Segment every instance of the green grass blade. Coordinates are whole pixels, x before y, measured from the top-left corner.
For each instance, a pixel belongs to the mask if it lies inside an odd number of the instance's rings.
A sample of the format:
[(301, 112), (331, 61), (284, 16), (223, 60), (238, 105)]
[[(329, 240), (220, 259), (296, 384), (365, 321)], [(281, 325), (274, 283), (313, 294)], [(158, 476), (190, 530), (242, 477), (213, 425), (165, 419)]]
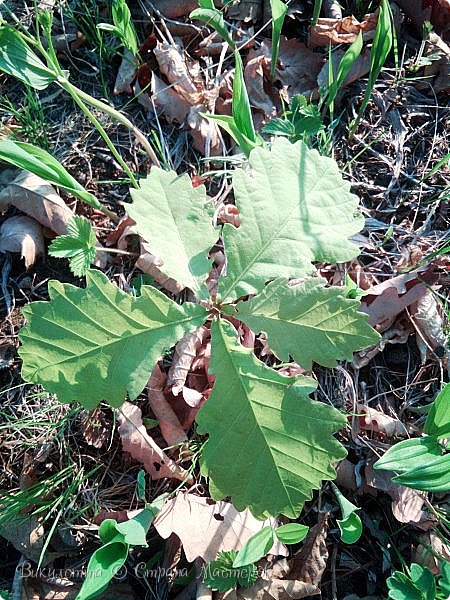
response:
[(19, 168), (26, 170), (40, 177), (77, 197), (96, 209), (104, 210), (98, 199), (75, 180), (57, 160), (46, 151), (34, 145), (23, 142), (16, 142), (6, 139), (0, 141), (0, 159)]
[(235, 60), (235, 73), (233, 85), (232, 110), (232, 114), (237, 127), (241, 133), (252, 142), (256, 142), (256, 135), (253, 122), (250, 104), (244, 80), (242, 60), (238, 51), (235, 48), (234, 52)]
[(273, 78), (275, 74), (277, 60), (278, 58), (281, 32), (285, 17), (288, 9), (286, 4), (280, 0), (270, 0), (272, 16), (272, 46), (271, 69), (271, 77)]
[(329, 107), (334, 101), (338, 92), (342, 86), (344, 81), (351, 69), (353, 65), (359, 56), (362, 50), (363, 44), (362, 32), (360, 31), (357, 37), (345, 53), (340, 62), (335, 79), (330, 85), (329, 94), (327, 100), (327, 106)]
[(18, 31), (8, 25), (2, 25), (0, 28), (0, 70), (37, 90), (43, 90), (51, 83), (57, 79), (57, 74), (48, 68), (31, 49), (22, 38)]
[(321, 11), (323, 0), (315, 0), (314, 5), (314, 9), (313, 13), (312, 24), (315, 25), (319, 17)]

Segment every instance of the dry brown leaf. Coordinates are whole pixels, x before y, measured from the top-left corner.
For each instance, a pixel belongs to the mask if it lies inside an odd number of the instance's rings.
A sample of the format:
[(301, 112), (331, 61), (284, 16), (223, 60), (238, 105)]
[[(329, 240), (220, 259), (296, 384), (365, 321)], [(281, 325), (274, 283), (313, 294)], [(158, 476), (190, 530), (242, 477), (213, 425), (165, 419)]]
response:
[[(233, 505), (227, 502), (221, 501), (216, 502), (210, 499), (180, 492), (175, 498), (166, 502), (162, 509), (153, 522), (158, 533), (166, 540), (173, 532), (180, 538), (187, 559), (190, 563), (199, 557), (208, 562), (215, 559), (218, 551), (239, 550), (249, 537), (267, 525), (275, 526), (276, 522), (273, 518), (263, 521), (257, 520), (248, 509), (238, 513)], [(286, 555), (287, 551), (283, 544), (277, 541), (269, 552), (276, 555)]]
[[(344, 80), (342, 85), (344, 87), (358, 80), (370, 71), (370, 52), (365, 48), (354, 62), (353, 62), (349, 72)], [(317, 81), (319, 87), (328, 87), (329, 77), (329, 61), (327, 60), (318, 74)], [(333, 52), (332, 56), (333, 70), (336, 77), (340, 61), (345, 53), (345, 51), (338, 50), (340, 51)]]
[(178, 294), (183, 290), (185, 286), (166, 276), (159, 267), (164, 263), (149, 252), (146, 252), (142, 247), (142, 252), (135, 264), (135, 266), (145, 273), (151, 275), (157, 283), (173, 294)]
[(367, 464), (365, 468), (365, 477), (367, 485), (390, 495), (392, 499), (391, 507), (394, 516), (399, 522), (406, 523), (421, 523), (426, 527), (432, 528), (433, 524), (429, 519), (428, 515), (423, 510), (423, 506), (427, 493), (403, 486), (392, 481), (392, 477), (396, 474), (390, 471), (374, 470), (371, 464)]
[[(340, 43), (350, 44), (354, 42), (359, 32), (374, 32), (378, 19), (378, 12), (365, 15), (363, 21), (359, 22), (354, 16), (348, 16), (341, 19), (331, 18), (320, 18), (315, 25), (311, 25), (310, 30), (310, 47), (328, 46), (330, 43), (335, 44), (342, 44)], [(364, 39), (369, 39), (366, 35)]]
[(10, 542), (22, 555), (36, 563), (38, 562), (43, 548), (45, 532), (43, 526), (35, 515), (27, 515), (22, 518), (19, 518), (15, 521), (8, 520), (7, 524), (0, 526), (0, 535)]
[(310, 529), (305, 539), (301, 548), (289, 562), (290, 569), (288, 578), (297, 580), (317, 586), (319, 585), (325, 568), (328, 557), (328, 552), (326, 544), (328, 513), (320, 513), (317, 524)]
[(415, 550), (412, 558), (412, 562), (416, 562), (422, 566), (427, 567), (435, 574), (438, 574), (440, 569), (440, 559), (445, 562), (450, 562), (450, 545), (443, 542), (433, 529), (432, 531), (421, 534), (419, 538), (420, 542)]
[(357, 407), (357, 411), (360, 416), (359, 419), (360, 427), (365, 430), (383, 434), (389, 438), (394, 437), (407, 437), (408, 433), (406, 428), (400, 420), (389, 416), (377, 410), (358, 402)]
[(186, 16), (187, 17), (194, 9), (198, 8), (198, 4), (197, 0), (159, 0), (155, 5), (157, 8), (164, 16), (172, 19)]
[(123, 93), (131, 94), (133, 91), (131, 85), (135, 75), (138, 65), (138, 61), (131, 51), (126, 48), (124, 50), (122, 59), (116, 78), (113, 92), (115, 96)]
[(209, 330), (205, 326), (201, 326), (192, 332), (188, 333), (176, 344), (172, 364), (169, 370), (167, 385), (171, 389), (172, 393), (176, 396), (181, 392), (185, 384), (188, 373), (197, 355), (199, 350), (204, 343), (209, 334)]
[(436, 55), (439, 56), (439, 60), (433, 60), (430, 65), (426, 65), (424, 71), (424, 78), (426, 78), (428, 83), (431, 76), (435, 78), (432, 84), (435, 93), (446, 92), (450, 91), (450, 47), (434, 32), (430, 32), (429, 38), (425, 49), (424, 56)]
[(166, 399), (163, 391), (166, 378), (158, 364), (154, 368), (148, 382), (148, 400), (151, 408), (158, 422), (162, 435), (168, 446), (175, 446), (186, 441), (187, 436), (180, 423), (175, 413)]
[(189, 475), (183, 468), (179, 466), (165, 454), (148, 433), (142, 422), (142, 414), (140, 408), (134, 405), (129, 402), (125, 402), (117, 412), (119, 426), (118, 430), (121, 438), (123, 450), (130, 453), (133, 458), (138, 461), (143, 463), (144, 467), (153, 479), (170, 478), (174, 478), (184, 481), (191, 481)]
[(154, 50), (154, 54), (158, 63), (161, 72), (167, 79), (169, 83), (173, 85), (173, 89), (192, 106), (202, 103), (203, 97), (202, 92), (203, 82), (197, 87), (194, 77), (196, 77), (197, 65), (188, 65), (179, 48), (173, 44), (159, 43)]
[(43, 179), (26, 171), (22, 171), (7, 187), (0, 192), (0, 211), (5, 211), (10, 205), (14, 206), (19, 210), (32, 217), (42, 225), (60, 235), (66, 234), (67, 230), (66, 226), (73, 213), (56, 192), (54, 188)]
[(44, 254), (45, 248), (41, 225), (31, 218), (26, 216), (13, 216), (4, 221), (0, 228), (0, 252), (6, 252), (19, 253), (24, 260), (26, 269), (33, 265), (38, 255)]
[(252, 108), (262, 111), (267, 118), (276, 116), (278, 102), (265, 90), (265, 77), (270, 70), (271, 59), (264, 54), (259, 54), (253, 51), (250, 54), (245, 67), (244, 74), (245, 81), (250, 102)]
[[(152, 98), (157, 110), (164, 114), (167, 120), (172, 123), (184, 124), (191, 109), (191, 104), (189, 103), (169, 85), (152, 72), (151, 86)], [(151, 103), (148, 99), (147, 94), (143, 93), (140, 97), (147, 98), (146, 102)]]
[(319, 588), (315, 585), (297, 580), (289, 579), (289, 565), (285, 558), (277, 561), (272, 565), (264, 568), (262, 574), (250, 588), (239, 588), (237, 592), (237, 598), (240, 600), (294, 600), (320, 594)]
[(243, 21), (244, 23), (255, 22), (259, 21), (261, 17), (262, 13), (262, 6), (263, 0), (240, 0), (240, 2), (231, 5), (228, 11), (227, 17), (234, 20)]
[(206, 156), (217, 156), (223, 154), (222, 147), (222, 139), (219, 128), (216, 122), (203, 118), (200, 114), (206, 110), (203, 105), (191, 106), (187, 120), (193, 142), (193, 147)]
[(441, 353), (440, 357), (444, 358), (448, 361), (450, 357), (450, 352), (447, 348), (447, 337), (444, 332), (444, 322), (441, 309), (436, 300), (434, 292), (433, 294), (428, 288), (425, 293), (417, 302), (416, 310), (411, 316), (418, 333), (416, 337), (416, 341), (421, 355), (422, 363), (426, 362), (427, 357), (429, 350), (436, 351), (440, 348)]
[(81, 427), (82, 434), (87, 444), (97, 448), (99, 448), (103, 446), (107, 440), (110, 434), (111, 428), (107, 422), (103, 413), (100, 408), (97, 408), (91, 412), (88, 412), (82, 422)]
[[(406, 308), (421, 298), (427, 292), (427, 284), (433, 283), (425, 273), (410, 273), (389, 279), (382, 283), (368, 289), (361, 303), (361, 311), (369, 315), (369, 324), (376, 328), (380, 332), (386, 331), (394, 322), (397, 316)], [(419, 280), (419, 276), (427, 282)]]

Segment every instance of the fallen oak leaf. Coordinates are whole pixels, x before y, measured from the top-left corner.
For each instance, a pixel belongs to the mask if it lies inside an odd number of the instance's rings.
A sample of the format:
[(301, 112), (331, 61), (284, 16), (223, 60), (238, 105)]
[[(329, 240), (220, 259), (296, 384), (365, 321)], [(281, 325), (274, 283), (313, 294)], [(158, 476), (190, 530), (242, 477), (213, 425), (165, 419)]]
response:
[[(374, 34), (378, 20), (378, 12), (365, 15), (363, 21), (359, 22), (354, 16), (348, 16), (341, 19), (331, 18), (320, 18), (315, 25), (311, 25), (310, 30), (310, 40), (309, 45), (311, 48), (341, 43), (350, 44), (354, 42), (359, 32), (370, 33), (371, 38)], [(369, 39), (366, 34), (363, 39)]]
[(115, 95), (119, 95), (123, 93), (132, 94), (133, 92), (131, 85), (135, 75), (138, 65), (137, 58), (133, 55), (131, 51), (126, 48), (124, 48), (122, 59), (115, 81), (113, 93)]
[(4, 221), (0, 228), (0, 252), (6, 252), (19, 253), (24, 260), (26, 269), (33, 265), (38, 255), (44, 254), (44, 242), (41, 225), (31, 218), (27, 216), (13, 216)]
[(210, 331), (204, 326), (202, 326), (192, 332), (188, 333), (176, 344), (172, 364), (169, 370), (168, 375), (167, 387), (171, 389), (172, 393), (176, 396), (182, 391), (188, 374), (193, 362), (197, 356), (199, 350), (204, 343)]
[[(241, 512), (236, 511), (233, 505), (224, 501), (214, 501), (209, 498), (200, 497), (193, 494), (179, 492), (175, 498), (168, 501), (152, 523), (162, 538), (167, 539), (173, 532), (180, 538), (187, 560), (192, 563), (198, 556), (207, 562), (214, 560), (218, 551), (239, 550), (252, 535), (267, 525), (276, 526), (276, 520), (272, 518), (262, 521), (255, 518), (248, 509)], [(278, 555), (286, 555), (287, 551), (283, 544), (277, 541), (269, 552)]]
[(140, 408), (129, 402), (125, 402), (120, 409), (117, 410), (117, 417), (119, 425), (118, 431), (121, 438), (123, 450), (130, 453), (133, 458), (138, 461), (143, 463), (144, 467), (153, 479), (170, 478), (174, 478), (183, 481), (191, 482), (192, 480), (188, 473), (165, 454), (148, 433), (142, 422), (142, 414)]
[(320, 513), (317, 524), (310, 528), (301, 548), (289, 562), (289, 578), (318, 586), (325, 570), (328, 557), (328, 552), (326, 544), (328, 513)]

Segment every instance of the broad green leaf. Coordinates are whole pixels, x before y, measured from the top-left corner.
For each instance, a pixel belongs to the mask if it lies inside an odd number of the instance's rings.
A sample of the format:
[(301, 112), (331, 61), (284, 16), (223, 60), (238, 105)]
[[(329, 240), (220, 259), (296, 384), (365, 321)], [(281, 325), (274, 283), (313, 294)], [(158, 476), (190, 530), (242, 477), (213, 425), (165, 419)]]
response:
[(19, 32), (10, 26), (5, 24), (0, 27), (0, 70), (16, 78), (23, 83), (29, 85), (37, 90), (42, 90), (48, 87), (49, 84), (56, 80), (58, 75), (48, 68), (38, 57), (22, 38)]
[(301, 524), (295, 523), (288, 523), (279, 527), (275, 531), (276, 536), (280, 542), (287, 544), (296, 544), (302, 541), (306, 536), (309, 530), (309, 527)]
[(270, 525), (261, 529), (249, 538), (238, 552), (233, 562), (233, 568), (238, 568), (258, 561), (265, 556), (272, 546), (274, 541), (274, 530)]
[(392, 576), (388, 578), (386, 582), (389, 590), (389, 598), (393, 600), (425, 600), (425, 597), (415, 583), (407, 575), (397, 570)]
[(446, 454), (429, 459), (423, 465), (407, 471), (398, 476), (394, 477), (393, 481), (414, 489), (430, 492), (450, 492), (450, 452)]
[(443, 562), (441, 565), (441, 575), (438, 584), (438, 588), (444, 598), (450, 598), (450, 562)]
[(112, 541), (104, 545), (94, 552), (88, 564), (86, 576), (82, 586), (75, 600), (93, 600), (98, 597), (124, 564), (127, 558), (129, 547), (122, 541)]
[(279, 50), (281, 31), (288, 8), (286, 4), (280, 0), (270, 0), (271, 11), (272, 15), (272, 45), (271, 68), (271, 77), (274, 78)]
[(440, 438), (450, 437), (450, 383), (447, 383), (435, 399), (430, 409), (424, 428), (424, 433), (430, 435), (434, 435)]
[(346, 288), (326, 287), (324, 279), (309, 279), (300, 284), (289, 286), (287, 279), (279, 278), (267, 285), (261, 293), (247, 302), (241, 302), (236, 305), (237, 317), (248, 325), (255, 332), (263, 332), (267, 334), (268, 345), (279, 359), (288, 361), (290, 356), (306, 369), (311, 369), (313, 361), (328, 367), (334, 367), (337, 360), (343, 359), (352, 360), (353, 352), (377, 343), (379, 336), (367, 323), (367, 316), (357, 310), (360, 305), (359, 301), (345, 297)]
[(116, 530), (124, 536), (124, 542), (130, 545), (134, 545), (147, 546), (146, 536), (155, 514), (152, 510), (144, 509), (136, 515), (136, 516), (129, 520), (116, 525)]
[(338, 519), (337, 521), (341, 534), (342, 541), (347, 544), (352, 544), (358, 541), (362, 533), (362, 523), (360, 517), (355, 513), (360, 509), (346, 498), (332, 482), (331, 486), (339, 503), (342, 513), (342, 519)]
[(436, 587), (434, 577), (431, 571), (427, 568), (413, 562), (410, 566), (410, 575), (411, 579), (415, 584), (422, 592), (424, 600), (435, 600)]
[(131, 189), (133, 204), (127, 205), (127, 212), (136, 222), (135, 230), (147, 241), (151, 252), (164, 262), (160, 269), (168, 276), (192, 290), (203, 299), (208, 298), (205, 282), (211, 267), (211, 262), (208, 258), (208, 253), (217, 240), (207, 208), (207, 201), (204, 185), (194, 188), (188, 175), (178, 176), (175, 172), (152, 168), (149, 176), (140, 182), (140, 189)]
[(232, 551), (218, 552), (217, 559), (206, 564), (203, 570), (203, 581), (212, 589), (221, 592), (234, 588), (238, 584), (244, 587), (249, 587), (257, 580), (257, 569), (255, 565), (251, 564), (237, 568), (233, 567), (233, 562), (237, 555), (237, 551), (233, 550)]
[(418, 438), (413, 438), (399, 442), (389, 448), (381, 458), (373, 464), (375, 469), (395, 471), (401, 474), (426, 465), (437, 457), (442, 456), (442, 447), (433, 436)]
[(67, 222), (67, 235), (62, 235), (55, 238), (49, 247), (49, 255), (60, 258), (70, 258), (70, 267), (73, 274), (77, 276), (83, 276), (95, 259), (97, 239), (89, 221), (81, 216), (76, 215)]
[(258, 293), (267, 281), (276, 277), (302, 278), (314, 272), (312, 261), (341, 262), (353, 259), (358, 253), (358, 248), (347, 239), (363, 227), (363, 217), (354, 215), (358, 205), (358, 198), (350, 192), (350, 184), (343, 179), (335, 161), (310, 149), (301, 141), (291, 145), (285, 138), (276, 138), (271, 149), (256, 147), (250, 154), (248, 169), (236, 169), (233, 178), (236, 202), (240, 213), (241, 225), (238, 229), (229, 224), (224, 225), (224, 244), (227, 257), (227, 274), (219, 284), (219, 292), (223, 300), (233, 300), (244, 295)]
[(235, 507), (240, 511), (248, 507), (258, 519), (282, 513), (291, 518), (297, 517), (305, 501), (311, 498), (312, 490), (319, 488), (323, 479), (334, 479), (335, 473), (332, 462), (343, 458), (347, 451), (331, 434), (345, 425), (345, 417), (333, 408), (308, 397), (317, 384), (309, 377), (284, 377), (258, 360), (250, 350), (243, 347), (237, 342), (235, 328), (227, 321), (213, 321), (212, 328), (211, 372), (217, 376), (211, 396), (196, 416), (200, 433), (209, 433), (209, 438), (201, 459), (201, 472), (210, 478), (209, 489), (215, 500), (231, 496)]
[(77, 182), (55, 158), (43, 149), (28, 143), (22, 142), (14, 142), (4, 138), (0, 142), (0, 159), (19, 168), (26, 170), (40, 177), (77, 197), (93, 207), (103, 211), (103, 207), (96, 197), (85, 189), (82, 185)]
[(22, 375), (25, 381), (41, 384), (50, 392), (57, 394), (62, 403), (80, 402), (85, 408), (94, 409), (102, 399), (117, 407), (122, 404), (128, 391), (130, 399), (135, 399), (145, 386), (150, 372), (160, 355), (176, 343), (184, 334), (197, 328), (206, 319), (207, 313), (205, 307), (188, 303), (180, 306), (155, 289), (147, 286), (141, 288), (141, 296), (136, 298), (123, 292), (109, 282), (108, 278), (99, 271), (89, 270), (86, 277), (87, 286), (84, 290), (54, 280), (49, 283), (50, 302), (32, 302), (23, 311), (29, 324), (20, 333), (21, 345), (20, 354), (23, 362)]

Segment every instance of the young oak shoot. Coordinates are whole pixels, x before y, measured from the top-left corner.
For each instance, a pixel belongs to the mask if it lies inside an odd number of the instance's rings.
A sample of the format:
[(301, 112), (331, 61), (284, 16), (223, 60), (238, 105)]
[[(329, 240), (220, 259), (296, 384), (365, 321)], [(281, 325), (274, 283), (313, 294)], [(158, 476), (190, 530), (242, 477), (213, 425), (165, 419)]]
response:
[[(317, 385), (311, 377), (285, 377), (259, 360), (251, 350), (241, 346), (228, 315), (241, 319), (257, 332), (265, 331), (269, 345), (281, 361), (292, 357), (307, 369), (314, 362), (331, 367), (340, 359), (351, 358), (353, 352), (376, 343), (380, 336), (368, 325), (366, 316), (358, 312), (359, 300), (347, 297), (347, 287), (329, 287), (317, 274), (313, 262), (336, 262), (354, 259), (359, 250), (347, 239), (361, 228), (362, 220), (356, 213), (357, 201), (332, 160), (308, 149), (301, 141), (294, 144), (278, 138), (270, 149), (258, 146), (250, 154), (248, 168), (236, 170), (233, 177), (235, 200), (241, 216), (240, 228), (225, 224), (222, 232), (214, 230), (207, 204), (208, 200), (204, 186), (193, 188), (189, 178), (154, 168), (139, 192), (134, 190), (130, 212), (142, 237), (164, 262), (160, 267), (164, 274), (185, 283), (199, 302), (179, 304), (149, 285), (143, 285), (137, 298), (118, 290), (100, 271), (87, 271), (85, 290), (57, 282), (49, 283), (50, 302), (31, 302), (24, 311), (28, 324), (21, 333), (24, 380), (42, 385), (65, 402), (79, 401), (89, 410), (105, 399), (113, 406), (121, 406), (127, 394), (132, 401), (140, 394), (156, 361), (184, 335), (211, 320), (211, 371), (217, 378), (212, 394), (197, 415), (198, 432), (209, 436), (200, 463), (203, 474), (209, 478), (210, 492), (218, 500), (230, 495), (238, 511), (248, 506), (256, 517), (283, 514), (294, 519), (322, 480), (336, 477), (332, 463), (345, 456), (345, 449), (332, 434), (346, 424), (346, 417), (334, 408), (309, 397)], [(208, 298), (206, 282), (211, 266), (208, 252), (221, 234), (227, 259), (227, 271), (222, 275), (217, 298)], [(293, 285), (292, 278), (301, 278), (304, 282)]]

